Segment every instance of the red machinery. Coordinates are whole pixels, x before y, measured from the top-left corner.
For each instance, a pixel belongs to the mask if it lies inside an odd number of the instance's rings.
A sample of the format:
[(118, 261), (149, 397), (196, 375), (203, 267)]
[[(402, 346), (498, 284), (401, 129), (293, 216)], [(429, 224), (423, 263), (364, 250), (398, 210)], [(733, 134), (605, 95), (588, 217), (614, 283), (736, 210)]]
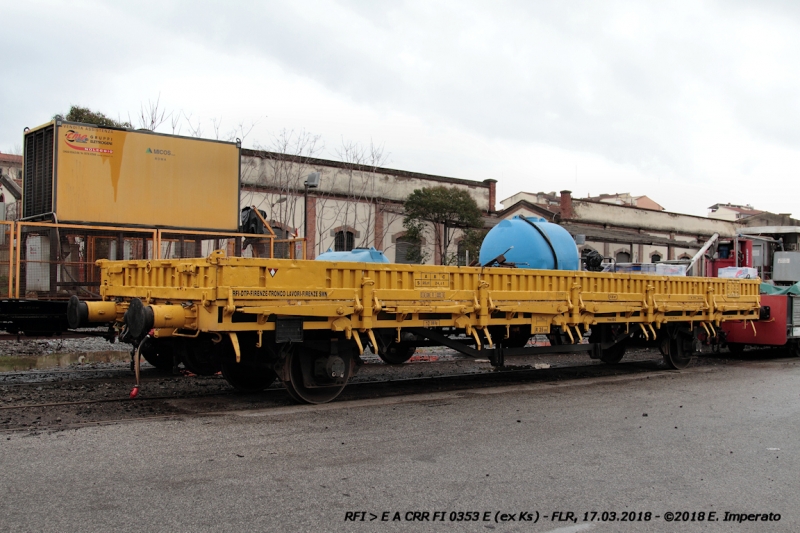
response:
[[(725, 341), (731, 353), (741, 353), (746, 346), (789, 347), (794, 355), (800, 355), (800, 295), (790, 294), (762, 294), (760, 316), (758, 321), (734, 321), (722, 323), (720, 327), (724, 334)], [(719, 242), (715, 256), (707, 264), (707, 276), (718, 277), (719, 269), (727, 267), (760, 267), (761, 276), (768, 275), (767, 263), (762, 260), (758, 265), (754, 265), (753, 240), (744, 238), (738, 238)], [(758, 249), (766, 251), (764, 247)]]
[(742, 238), (737, 238), (719, 242), (715, 256), (707, 262), (706, 273), (707, 277), (718, 277), (718, 272), (720, 268), (733, 267), (753, 267), (753, 240)]
[(765, 346), (778, 347), (785, 346), (791, 349), (793, 355), (800, 355), (800, 296), (792, 294), (780, 295), (770, 295), (762, 294), (760, 318), (758, 321), (737, 321), (725, 322), (721, 324), (729, 350), (733, 353), (741, 353), (746, 346)]

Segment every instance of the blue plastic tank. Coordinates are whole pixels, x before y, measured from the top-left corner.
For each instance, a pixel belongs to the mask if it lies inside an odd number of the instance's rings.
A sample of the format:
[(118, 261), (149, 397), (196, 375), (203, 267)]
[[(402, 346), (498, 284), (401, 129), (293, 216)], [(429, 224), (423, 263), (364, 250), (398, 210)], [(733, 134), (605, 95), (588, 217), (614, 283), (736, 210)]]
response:
[(331, 249), (315, 258), (317, 260), (347, 262), (382, 263), (391, 263), (382, 251), (378, 251), (373, 247), (369, 248), (356, 248), (351, 251), (334, 251)]
[(558, 270), (579, 270), (580, 260), (575, 242), (571, 235), (563, 228), (542, 218), (516, 216), (511, 219), (503, 220), (488, 232), (480, 249), (479, 260), (481, 265), (485, 265), (501, 254), (505, 256), (506, 262), (513, 263), (519, 268)]

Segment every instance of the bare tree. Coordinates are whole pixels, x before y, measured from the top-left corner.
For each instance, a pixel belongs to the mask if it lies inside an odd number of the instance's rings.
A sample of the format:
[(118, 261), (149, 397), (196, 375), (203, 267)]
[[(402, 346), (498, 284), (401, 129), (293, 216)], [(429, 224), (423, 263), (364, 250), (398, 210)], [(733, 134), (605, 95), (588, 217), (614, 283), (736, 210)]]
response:
[(187, 115), (184, 111), (183, 115), (186, 122), (191, 136), (196, 137), (202, 137), (202, 128), (200, 119), (198, 117), (196, 125), (192, 122), (192, 115), (191, 113)]
[(238, 139), (243, 142), (250, 134), (255, 127), (257, 125), (261, 122), (262, 118), (261, 117), (255, 120), (254, 120), (247, 124), (243, 121), (238, 124), (234, 129), (229, 132), (227, 136), (227, 140), (232, 141)]
[(171, 113), (170, 123), (171, 127), (171, 133), (174, 135), (179, 135), (181, 128), (181, 120), (183, 115), (182, 111), (178, 113)]
[[(260, 201), (254, 202), (255, 197), (253, 193), (246, 197), (247, 205), (252, 205), (267, 212), (270, 220), (276, 222), (275, 226), (283, 230), (281, 237), (287, 237), (296, 232), (296, 224), (298, 209), (302, 209), (302, 193), (306, 176), (313, 170), (308, 160), (314, 157), (322, 148), (320, 136), (305, 131), (283, 130), (273, 139), (269, 149), (257, 145), (256, 148), (267, 154), (263, 165), (258, 166), (253, 162), (242, 170), (247, 173), (247, 181), (263, 187), (268, 191)], [(253, 177), (253, 172), (259, 173)]]
[[(372, 141), (367, 148), (357, 143), (343, 141), (337, 152), (338, 157), (345, 165), (343, 172), (345, 178), (344, 187), (346, 202), (341, 219), (344, 225), (352, 227), (360, 233), (359, 246), (368, 247), (385, 238), (392, 221), (401, 215), (391, 208), (391, 203), (386, 201), (387, 192), (381, 188), (379, 177), (379, 169), (385, 165), (388, 158), (383, 146), (375, 145)], [(381, 235), (375, 235), (376, 217), (384, 217), (383, 231)]]
[(155, 101), (149, 100), (146, 105), (143, 102), (140, 106), (140, 114), (138, 118), (138, 123), (140, 128), (154, 131), (170, 118), (173, 114), (173, 112), (167, 113), (166, 109), (162, 108), (160, 105), (160, 92)]
[(222, 117), (218, 118), (220, 119), (214, 118), (211, 119), (213, 131), (214, 131), (214, 137), (216, 140), (220, 140), (220, 130), (222, 121)]

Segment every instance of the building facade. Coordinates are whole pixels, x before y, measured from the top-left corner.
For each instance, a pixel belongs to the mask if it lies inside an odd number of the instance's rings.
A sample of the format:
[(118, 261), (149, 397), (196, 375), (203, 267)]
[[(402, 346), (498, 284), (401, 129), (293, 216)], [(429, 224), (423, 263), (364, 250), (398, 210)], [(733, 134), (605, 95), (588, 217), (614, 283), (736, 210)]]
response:
[[(544, 193), (525, 193), (530, 198), (547, 198), (547, 202), (542, 204), (529, 202), (522, 196), (516, 195), (502, 202), (507, 207), (497, 214), (502, 218), (510, 218), (516, 215), (539, 217), (558, 223), (574, 236), (583, 235), (586, 241), (580, 247), (581, 251), (589, 249), (599, 252), (603, 257), (612, 259), (619, 263), (632, 262), (652, 263), (667, 260), (690, 259), (715, 232), (722, 237), (734, 237), (739, 226), (733, 222), (668, 212), (651, 207), (637, 207), (624, 203), (572, 198), (571, 191), (560, 191), (558, 206)], [(705, 272), (702, 259), (693, 271), (698, 274)], [(518, 199), (514, 204), (509, 203), (513, 199)]]
[(708, 208), (708, 217), (716, 219), (732, 221), (740, 221), (747, 218), (764, 213), (764, 211), (758, 210), (749, 205), (724, 204), (720, 203), (713, 205)]
[[(496, 181), (491, 179), (480, 182), (364, 165), (256, 150), (243, 149), (241, 168), (242, 190), (242, 207), (249, 206), (265, 211), (274, 231), (279, 237), (304, 236), (306, 223), (308, 227), (306, 256), (311, 259), (330, 249), (339, 251), (360, 247), (373, 247), (384, 252), (391, 262), (416, 262), (418, 255), (409, 253), (410, 247), (403, 224), (403, 203), (414, 190), (438, 186), (452, 187), (467, 191), (486, 215), (494, 212)], [(421, 243), (421, 252), (427, 263), (441, 264), (444, 260), (434, 242), (434, 231), (442, 231), (429, 225)], [(304, 185), (309, 174), (319, 173), (319, 187), (306, 192)], [(458, 239), (457, 234), (446, 252), (448, 257), (457, 254)]]
[(22, 173), (22, 166), (23, 160), (22, 156), (10, 154), (0, 153), (0, 219), (12, 220), (16, 218), (17, 202), (21, 197)]

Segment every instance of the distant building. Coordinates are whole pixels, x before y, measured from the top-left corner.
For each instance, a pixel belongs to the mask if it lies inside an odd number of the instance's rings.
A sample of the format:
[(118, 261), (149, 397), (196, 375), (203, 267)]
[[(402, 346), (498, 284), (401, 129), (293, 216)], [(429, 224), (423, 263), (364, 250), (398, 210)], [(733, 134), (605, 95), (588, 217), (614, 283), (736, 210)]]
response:
[[(616, 193), (612, 194), (601, 194), (597, 196), (590, 196), (582, 200), (637, 207), (643, 209), (658, 211), (664, 211), (665, 208), (645, 195), (633, 196), (629, 193)], [(547, 193), (543, 192), (532, 193), (526, 192), (520, 192), (500, 202), (505, 207), (509, 207), (523, 201), (529, 204), (541, 206), (553, 211), (557, 212), (560, 204), (560, 197), (558, 193), (554, 192)]]
[(764, 211), (755, 209), (750, 205), (725, 204), (719, 203), (713, 205), (708, 208), (708, 217), (721, 220), (735, 221), (739, 221), (745, 218), (764, 213)]
[(629, 193), (616, 193), (614, 194), (602, 194), (598, 196), (588, 196), (586, 200), (613, 204), (618, 205), (624, 205), (636, 207), (644, 209), (659, 211), (665, 211), (665, 208), (645, 195), (637, 196), (633, 196)]
[(16, 219), (16, 203), (21, 197), (22, 175), (22, 166), (23, 160), (22, 156), (2, 153), (0, 152), (0, 219)]
[(547, 208), (554, 208), (557, 210), (560, 204), (560, 199), (558, 193), (554, 192), (547, 193), (543, 192), (532, 193), (526, 192), (520, 192), (500, 202), (505, 209), (523, 201), (529, 204), (543, 206)]
[(792, 218), (790, 214), (786, 213), (777, 214), (765, 211), (751, 216), (739, 219), (739, 223), (746, 227), (779, 226), (791, 226), (793, 227), (800, 226), (800, 220)]
[[(410, 251), (414, 245), (405, 237), (403, 203), (414, 190), (439, 186), (465, 190), (489, 219), (495, 210), (496, 180), (475, 181), (351, 163), (258, 150), (242, 149), (241, 172), (241, 205), (255, 207), (265, 212), (273, 230), (280, 239), (303, 234), (304, 212), (308, 212), (307, 258), (312, 259), (329, 249), (345, 251), (358, 247), (374, 247), (385, 252), (387, 257), (394, 263), (418, 262), (418, 256)], [(429, 264), (441, 264), (443, 260), (432, 239), (423, 239), (421, 250)], [(320, 172), (320, 187), (309, 191), (307, 201), (304, 205), (304, 181), (311, 172)], [(458, 253), (461, 230), (456, 229), (447, 252), (448, 257)], [(441, 227), (432, 230), (441, 233)]]
[(7, 154), (0, 152), (0, 172), (12, 178), (21, 182), (22, 176), (22, 166), (23, 158), (19, 155)]
[[(579, 248), (595, 250), (605, 257), (620, 262), (632, 262), (653, 263), (667, 260), (690, 259), (715, 232), (724, 237), (731, 237), (737, 234), (738, 225), (733, 222), (668, 212), (647, 197), (633, 197), (629, 195), (603, 195), (604, 199), (573, 199), (570, 191), (561, 191), (560, 196), (553, 193), (519, 193), (501, 202), (505, 208), (497, 213), (499, 218), (504, 219), (519, 215), (538, 217), (560, 224), (574, 236), (583, 235), (586, 243)], [(695, 274), (704, 272), (702, 260), (694, 270)], [(630, 204), (642, 198), (647, 207)]]

